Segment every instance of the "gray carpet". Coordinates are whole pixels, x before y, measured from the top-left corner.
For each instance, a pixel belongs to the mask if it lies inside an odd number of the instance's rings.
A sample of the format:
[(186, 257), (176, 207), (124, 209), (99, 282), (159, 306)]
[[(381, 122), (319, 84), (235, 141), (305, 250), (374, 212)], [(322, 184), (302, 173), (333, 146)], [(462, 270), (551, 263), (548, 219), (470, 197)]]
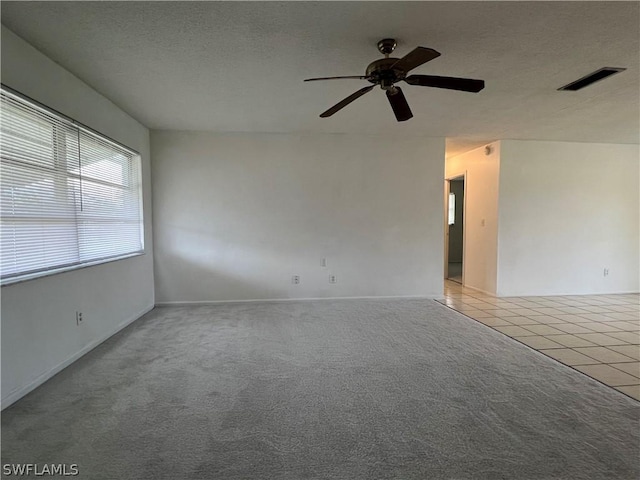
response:
[(81, 479), (485, 479), (639, 479), (639, 403), (431, 300), (339, 300), (308, 302), (243, 304), (199, 307), (157, 308), (2, 413), (2, 463), (77, 463)]

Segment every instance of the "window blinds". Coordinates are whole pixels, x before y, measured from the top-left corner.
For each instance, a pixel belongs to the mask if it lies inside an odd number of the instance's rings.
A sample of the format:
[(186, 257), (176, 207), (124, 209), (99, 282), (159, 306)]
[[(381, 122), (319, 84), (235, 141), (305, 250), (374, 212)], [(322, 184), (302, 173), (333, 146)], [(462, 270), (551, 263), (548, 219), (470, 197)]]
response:
[(143, 230), (141, 200), (140, 161), (139, 155), (65, 118), (27, 101), (3, 88), (0, 94), (0, 242), (1, 255), (0, 272), (3, 284), (51, 273), (143, 252)]

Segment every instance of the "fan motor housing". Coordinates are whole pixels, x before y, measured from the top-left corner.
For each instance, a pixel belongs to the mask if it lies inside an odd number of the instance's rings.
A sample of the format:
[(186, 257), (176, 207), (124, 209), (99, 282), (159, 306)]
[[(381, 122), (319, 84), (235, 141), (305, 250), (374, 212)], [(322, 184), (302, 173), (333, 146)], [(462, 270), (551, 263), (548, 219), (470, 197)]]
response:
[(368, 77), (368, 81), (374, 84), (379, 84), (384, 88), (390, 88), (392, 84), (404, 79), (406, 75), (404, 71), (392, 68), (392, 66), (400, 59), (396, 58), (383, 58), (373, 62), (367, 67), (365, 75)]

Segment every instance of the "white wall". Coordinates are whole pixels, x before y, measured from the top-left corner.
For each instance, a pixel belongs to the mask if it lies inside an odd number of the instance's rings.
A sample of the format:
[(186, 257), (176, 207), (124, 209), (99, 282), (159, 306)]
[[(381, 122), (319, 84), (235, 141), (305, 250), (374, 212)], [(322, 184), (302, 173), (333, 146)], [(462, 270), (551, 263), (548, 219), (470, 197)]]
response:
[[(360, 296), (437, 296), (442, 294), (443, 234), (442, 182), (444, 163), (444, 139), (404, 138), (352, 135), (235, 134), (152, 131), (151, 138), (153, 178), (156, 293), (157, 303)], [(300, 285), (291, 284), (291, 275), (301, 276)], [(337, 284), (328, 284), (329, 274), (337, 275)], [(327, 258), (327, 268), (321, 267), (321, 258)]]
[[(96, 345), (154, 306), (149, 155), (149, 134), (147, 129), (123, 112), (108, 100), (30, 46), (3, 26), (2, 31), (2, 82), (10, 87), (95, 129), (141, 153), (143, 174), (146, 255), (2, 287), (1, 291), (2, 377), (2, 404), (3, 408), (19, 398)], [(84, 313), (84, 325), (76, 326), (75, 313), (78, 309)]]
[(464, 243), (463, 262), (463, 278), (465, 286), (492, 294), (496, 294), (497, 270), (498, 215), (499, 178), (500, 171), (500, 142), (490, 144), (492, 150), (490, 154), (486, 155), (484, 146), (461, 155), (446, 160), (445, 175), (447, 179), (466, 174), (465, 189)]
[[(639, 288), (639, 228), (640, 206), (639, 191), (640, 161), (638, 145), (629, 145), (505, 140), (501, 142), (500, 181), (499, 257), (498, 294), (502, 296), (638, 292)], [(606, 278), (602, 273), (606, 267), (610, 273)]]

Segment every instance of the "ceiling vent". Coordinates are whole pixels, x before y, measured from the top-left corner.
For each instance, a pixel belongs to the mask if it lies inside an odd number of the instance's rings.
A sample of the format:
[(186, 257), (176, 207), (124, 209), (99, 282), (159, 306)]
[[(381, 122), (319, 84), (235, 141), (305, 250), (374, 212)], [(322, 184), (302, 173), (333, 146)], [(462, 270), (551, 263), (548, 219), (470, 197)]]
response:
[(558, 90), (576, 91), (584, 88), (596, 82), (608, 77), (612, 75), (626, 70), (626, 68), (604, 67), (583, 77), (560, 88)]

